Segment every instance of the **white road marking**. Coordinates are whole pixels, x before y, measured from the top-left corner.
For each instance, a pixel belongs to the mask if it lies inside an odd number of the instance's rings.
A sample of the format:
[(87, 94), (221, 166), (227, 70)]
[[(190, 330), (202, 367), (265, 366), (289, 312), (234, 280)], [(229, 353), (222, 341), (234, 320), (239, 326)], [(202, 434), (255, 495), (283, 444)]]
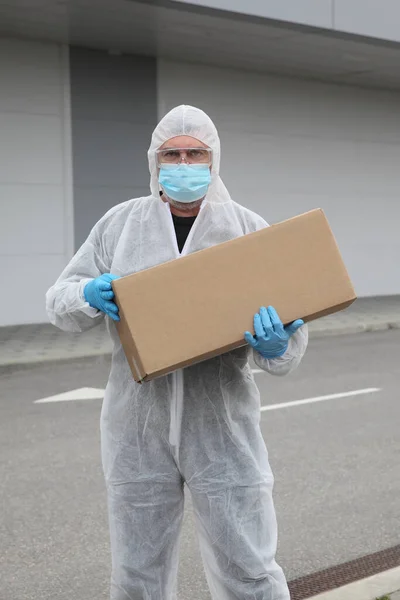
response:
[(62, 402), (73, 401), (96, 400), (103, 399), (105, 390), (96, 388), (85, 387), (73, 390), (63, 393), (48, 397), (43, 398), (35, 401), (34, 403), (45, 403)]
[(331, 590), (308, 599), (309, 600), (372, 600), (386, 594), (390, 594), (400, 589), (400, 566), (393, 569), (381, 572), (377, 574), (354, 582), (345, 586)]
[(260, 374), (266, 372), (261, 369), (252, 369), (252, 373), (255, 374)]
[[(367, 388), (365, 389), (333, 394), (311, 398), (295, 401), (263, 406), (261, 408), (261, 412), (270, 411), (321, 402), (325, 401), (352, 397), (380, 392), (382, 388)], [(103, 389), (86, 387), (73, 390), (52, 396), (39, 399), (33, 402), (37, 404), (46, 403), (75, 401), (98, 400), (103, 399), (105, 390)]]
[(262, 412), (266, 411), (270, 411), (304, 405), (332, 400), (358, 396), (368, 394), (376, 393), (381, 391), (381, 388), (366, 388), (368, 389), (357, 390), (348, 392), (332, 394), (328, 395), (305, 399), (301, 400), (282, 403), (278, 404), (268, 405), (261, 407)]

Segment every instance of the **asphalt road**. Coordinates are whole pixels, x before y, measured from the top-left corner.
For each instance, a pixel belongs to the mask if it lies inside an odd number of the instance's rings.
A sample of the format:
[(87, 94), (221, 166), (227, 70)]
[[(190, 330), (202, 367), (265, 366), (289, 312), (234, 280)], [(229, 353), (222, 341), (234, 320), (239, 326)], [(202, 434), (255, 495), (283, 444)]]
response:
[[(398, 544), (400, 515), (400, 432), (400, 330), (349, 337), (330, 338), (313, 341), (301, 368), (290, 377), (282, 379), (256, 373), (264, 406), (369, 388), (381, 388), (378, 392), (262, 412), (262, 427), (276, 479), (275, 498), (280, 528), (279, 560), (290, 579)], [(99, 457), (99, 400), (33, 404), (40, 398), (86, 386), (100, 388), (105, 386), (108, 364), (103, 360), (86, 360), (73, 365), (60, 364), (15, 372), (0, 377), (0, 600), (107, 600), (110, 564), (104, 488)], [(208, 600), (188, 499), (182, 542), (179, 600)]]

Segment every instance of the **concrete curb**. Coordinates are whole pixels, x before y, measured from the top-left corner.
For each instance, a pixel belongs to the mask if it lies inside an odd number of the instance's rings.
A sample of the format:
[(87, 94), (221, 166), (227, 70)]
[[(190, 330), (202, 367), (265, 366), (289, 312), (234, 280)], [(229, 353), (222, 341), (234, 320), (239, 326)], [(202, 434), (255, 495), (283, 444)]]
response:
[[(53, 354), (50, 358), (43, 357), (34, 359), (30, 358), (18, 360), (0, 364), (0, 375), (16, 371), (38, 367), (49, 366), (56, 364), (72, 364), (80, 361), (84, 359), (105, 360), (110, 360), (112, 351), (92, 350), (88, 352), (84, 352), (71, 356), (60, 354)], [(362, 333), (369, 333), (383, 331), (396, 330), (400, 329), (400, 320), (392, 322), (372, 322), (340, 327), (314, 328), (310, 328), (310, 339), (319, 339), (327, 337), (351, 335)]]
[(88, 360), (92, 359), (92, 362), (107, 362), (111, 361), (111, 352), (103, 353), (88, 353), (80, 355), (75, 355), (72, 357), (52, 357), (49, 359), (31, 360), (6, 363), (0, 364), (0, 375), (13, 373), (34, 368), (48, 367), (65, 364), (63, 365), (79, 364), (83, 360)]
[(348, 335), (360, 333), (367, 333), (400, 329), (400, 319), (399, 321), (387, 322), (371, 322), (352, 325), (347, 326), (318, 329), (318, 327), (310, 328), (310, 338), (326, 337), (340, 335)]

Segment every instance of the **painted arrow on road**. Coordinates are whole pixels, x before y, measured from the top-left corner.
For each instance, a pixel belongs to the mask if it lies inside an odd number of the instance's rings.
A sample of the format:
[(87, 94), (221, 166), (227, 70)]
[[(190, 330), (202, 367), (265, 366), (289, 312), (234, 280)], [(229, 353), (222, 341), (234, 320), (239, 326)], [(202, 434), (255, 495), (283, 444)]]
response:
[[(105, 391), (106, 390), (97, 388), (84, 387), (48, 397), (42, 398), (33, 402), (37, 404), (46, 403), (63, 402), (74, 401), (97, 400), (103, 400)], [(255, 374), (263, 371), (257, 369), (252, 369)]]
[(64, 402), (73, 401), (94, 400), (98, 400), (103, 399), (105, 390), (96, 388), (84, 387), (48, 397), (39, 399), (34, 402), (38, 404), (41, 403)]

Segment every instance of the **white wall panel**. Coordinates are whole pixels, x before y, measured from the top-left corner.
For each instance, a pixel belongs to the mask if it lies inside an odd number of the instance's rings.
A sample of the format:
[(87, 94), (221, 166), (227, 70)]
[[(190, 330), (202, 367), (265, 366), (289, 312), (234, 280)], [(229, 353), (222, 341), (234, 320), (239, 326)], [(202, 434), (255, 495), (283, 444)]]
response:
[(159, 108), (160, 116), (175, 105), (184, 103), (196, 105), (208, 112), (219, 128), (222, 144), (222, 175), (234, 199), (261, 214), (270, 222), (275, 222), (316, 207), (322, 207), (329, 218), (359, 295), (400, 294), (400, 272), (398, 266), (400, 239), (397, 229), (400, 218), (400, 203), (398, 199), (400, 184), (400, 95), (388, 92), (361, 89), (266, 76), (245, 72), (161, 61), (159, 65)]
[[(45, 293), (58, 277), (65, 266), (65, 261), (63, 255), (41, 255), (35, 254), (31, 257), (23, 254), (6, 257), (2, 270), (2, 276), (9, 284), (10, 294), (2, 298), (2, 325), (40, 323), (48, 320), (45, 308)], [(3, 310), (4, 301), (8, 302)]]
[[(63, 192), (59, 185), (45, 185), (15, 184), (13, 185), (1, 185), (0, 220), (0, 254), (6, 262), (6, 256), (15, 255), (41, 255), (64, 254), (65, 250), (64, 237), (64, 219)], [(44, 223), (46, 230), (44, 236)]]
[(299, 23), (307, 25), (330, 28), (332, 25), (333, 0), (286, 0), (283, 2), (280, 0), (248, 0), (244, 4), (243, 0), (178, 0), (178, 2), (216, 9), (241, 13), (258, 17), (274, 19)]
[(374, 37), (397, 42), (400, 40), (400, 6), (398, 0), (334, 0), (334, 27), (338, 30), (361, 35)]
[(0, 183), (18, 183), (62, 185), (63, 175), (63, 136), (61, 120), (60, 116), (47, 116), (21, 113), (3, 112), (0, 116), (0, 127), (2, 142), (0, 142)]
[(16, 39), (0, 38), (0, 67), (1, 79), (0, 112), (6, 111), (59, 116), (62, 91), (60, 87), (60, 59), (58, 47)]
[[(69, 167), (70, 159), (68, 148), (68, 98), (65, 99), (67, 72), (63, 50), (59, 45), (8, 39), (1, 39), (0, 44), (0, 257), (2, 271), (13, 294), (3, 296), (0, 314), (0, 325), (47, 321), (44, 304), (45, 292), (67, 261), (71, 246), (70, 231), (67, 221), (71, 221), (69, 190), (71, 186)], [(29, 288), (29, 302), (25, 290)]]

